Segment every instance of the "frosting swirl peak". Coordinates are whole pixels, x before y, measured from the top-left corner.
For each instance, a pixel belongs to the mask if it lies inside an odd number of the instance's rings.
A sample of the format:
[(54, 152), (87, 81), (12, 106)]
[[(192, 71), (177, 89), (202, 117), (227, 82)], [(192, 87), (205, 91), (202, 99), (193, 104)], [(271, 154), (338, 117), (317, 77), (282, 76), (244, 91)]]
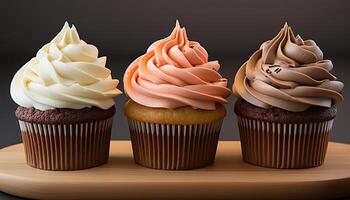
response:
[(212, 110), (216, 108), (214, 103), (227, 103), (226, 98), (232, 93), (227, 87), (227, 79), (223, 78), (218, 72), (220, 65), (217, 61), (208, 61), (208, 53), (199, 43), (188, 39), (185, 28), (181, 28), (177, 21), (176, 26), (169, 37), (154, 42), (148, 49), (146, 54), (139, 57), (134, 62), (130, 64), (124, 76), (124, 85), (125, 91), (130, 98), (139, 104), (150, 107), (167, 108), (171, 109), (179, 107), (188, 106), (201, 109)]
[(323, 60), (323, 53), (313, 40), (303, 40), (299, 35), (295, 36), (290, 28), (286, 23), (279, 33), (271, 40), (264, 42), (261, 46), (238, 71), (234, 80), (233, 91), (234, 94), (259, 107), (265, 108), (276, 107), (295, 112), (303, 111), (314, 105), (314, 106), (331, 107), (331, 105), (340, 103), (343, 99), (341, 92), (343, 88), (343, 83), (336, 80), (336, 77), (330, 73), (333, 67), (331, 60)]
[(59, 108), (67, 108), (78, 109), (95, 106), (106, 110), (115, 104), (114, 97), (121, 94), (117, 87), (119, 81), (111, 78), (111, 71), (105, 67), (106, 63), (106, 57), (98, 57), (98, 50), (95, 46), (88, 44), (80, 39), (79, 35), (74, 25), (70, 28), (67, 21), (63, 28), (51, 42), (45, 45), (37, 52), (36, 56), (24, 65), (15, 75), (11, 83), (11, 87), (10, 92), (13, 99), (18, 105), (25, 107), (33, 107), (40, 110), (45, 110)]

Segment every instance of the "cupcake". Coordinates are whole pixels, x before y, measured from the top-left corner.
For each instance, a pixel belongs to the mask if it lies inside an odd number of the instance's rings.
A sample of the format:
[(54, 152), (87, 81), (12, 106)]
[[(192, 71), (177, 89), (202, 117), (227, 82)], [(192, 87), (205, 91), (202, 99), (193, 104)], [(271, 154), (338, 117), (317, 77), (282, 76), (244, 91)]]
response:
[(325, 158), (329, 137), (331, 133), (332, 126), (337, 110), (336, 105), (343, 100), (341, 93), (344, 84), (338, 81), (335, 76), (330, 73), (333, 67), (332, 61), (323, 59), (323, 53), (313, 40), (303, 40), (299, 35), (295, 36), (289, 26), (286, 23), (276, 37), (263, 43), (259, 49), (240, 68), (235, 77), (233, 88), (233, 92), (238, 98), (235, 107), (240, 135), (243, 158), (246, 162), (259, 166), (275, 168), (308, 168), (322, 165)]
[(74, 170), (88, 168), (100, 165), (108, 161), (110, 137), (113, 119), (115, 113), (114, 98), (122, 93), (117, 89), (118, 80), (112, 79), (110, 70), (105, 67), (107, 57), (98, 57), (98, 48), (81, 40), (74, 25), (70, 28), (67, 21), (63, 28), (51, 42), (43, 46), (32, 59), (23, 66), (15, 75), (11, 83), (11, 98), (19, 105), (15, 114), (18, 119), (24, 145), (27, 164), (35, 168), (47, 170)]
[(226, 114), (226, 110), (223, 104), (227, 103), (226, 98), (232, 93), (227, 87), (227, 80), (218, 73), (220, 66), (219, 61), (208, 61), (208, 53), (199, 43), (188, 39), (185, 28), (181, 28), (178, 21), (173, 31), (167, 38), (156, 41), (149, 47), (145, 55), (141, 56), (129, 65), (123, 79), (125, 92), (131, 98), (125, 105), (124, 112), (128, 120), (135, 162), (145, 167), (158, 169), (175, 170), (183, 170), (204, 167), (214, 162), (218, 140), (222, 122)]

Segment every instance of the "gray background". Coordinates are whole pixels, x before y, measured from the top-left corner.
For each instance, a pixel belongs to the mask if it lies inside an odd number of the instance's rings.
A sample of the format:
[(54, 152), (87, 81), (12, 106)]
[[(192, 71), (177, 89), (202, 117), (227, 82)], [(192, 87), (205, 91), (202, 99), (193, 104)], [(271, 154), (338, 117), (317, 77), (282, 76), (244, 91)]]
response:
[[(37, 50), (52, 39), (59, 31), (66, 20), (76, 25), (82, 39), (98, 47), (101, 55), (106, 55), (108, 59), (108, 66), (113, 72), (113, 77), (121, 80), (126, 67), (137, 57), (145, 52), (147, 48), (153, 41), (168, 36), (175, 25), (175, 20), (179, 19), (182, 26), (186, 27), (189, 38), (200, 42), (208, 50), (211, 60), (218, 59), (221, 64), (221, 71), (225, 77), (229, 79), (229, 87), (231, 87), (234, 74), (240, 66), (260, 45), (264, 41), (272, 38), (280, 29), (286, 21), (291, 25), (295, 33), (301, 35), (304, 39), (313, 38), (324, 52), (325, 57), (332, 60), (335, 67), (334, 72), (345, 85), (344, 93), (345, 101), (338, 108), (338, 114), (333, 131), (332, 140), (339, 142), (350, 143), (350, 136), (347, 132), (350, 103), (347, 97), (350, 91), (349, 86), (350, 70), (348, 65), (350, 26), (348, 21), (350, 17), (350, 1), (344, 0), (335, 0), (283, 1), (279, 0), (259, 1), (236, 0), (232, 1), (187, 0), (167, 1), (163, 0), (151, 1), (138, 1), (134, 0), (120, 1), (91, 1), (82, 0), (74, 1), (16, 0), (8, 1), (0, 0), (0, 57), (1, 62), (0, 73), (0, 122), (1, 126), (0, 139), (0, 148), (20, 142), (19, 130), (14, 113), (16, 106), (11, 99), (9, 93), (10, 82), (15, 72), (26, 62), (36, 54)], [(129, 135), (122, 109), (127, 98), (123, 95), (117, 98), (117, 113), (112, 135), (113, 139), (128, 139)], [(238, 133), (233, 113), (233, 105), (235, 98), (231, 96), (227, 108), (229, 113), (225, 120), (220, 138), (226, 140), (238, 139)], [(0, 198), (15, 198), (0, 193)], [(124, 89), (122, 83), (118, 87)]]

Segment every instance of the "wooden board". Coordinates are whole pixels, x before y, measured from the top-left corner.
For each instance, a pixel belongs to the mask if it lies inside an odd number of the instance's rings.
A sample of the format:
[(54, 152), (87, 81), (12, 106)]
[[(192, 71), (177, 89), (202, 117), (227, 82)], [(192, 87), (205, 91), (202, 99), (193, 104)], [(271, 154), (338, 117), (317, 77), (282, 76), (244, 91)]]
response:
[(23, 197), (47, 199), (180, 199), (258, 199), (320, 199), (350, 196), (350, 145), (335, 143), (330, 143), (326, 161), (323, 166), (310, 169), (288, 170), (281, 170), (257, 167), (244, 163), (241, 158), (239, 142), (219, 142), (217, 157), (215, 164), (207, 168), (185, 171), (165, 171), (149, 169), (133, 164), (131, 145), (129, 141), (112, 141), (111, 146), (111, 151), (109, 163), (99, 167), (80, 171), (54, 172), (37, 170), (26, 165), (23, 150), (22, 144), (11, 146), (0, 150), (0, 191)]

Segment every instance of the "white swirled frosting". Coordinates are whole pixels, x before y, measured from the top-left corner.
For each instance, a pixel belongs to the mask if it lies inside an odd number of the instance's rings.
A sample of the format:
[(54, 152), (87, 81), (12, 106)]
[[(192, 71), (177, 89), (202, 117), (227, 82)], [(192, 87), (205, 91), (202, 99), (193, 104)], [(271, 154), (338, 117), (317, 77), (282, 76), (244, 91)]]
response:
[(253, 54), (250, 58), (238, 71), (235, 78), (233, 88), (233, 93), (237, 96), (259, 107), (266, 108), (275, 107), (294, 112), (307, 110), (311, 106), (331, 107), (334, 104), (340, 103), (343, 99), (341, 92), (343, 88), (343, 83), (336, 80), (336, 77), (330, 73), (333, 67), (332, 61), (323, 59), (323, 53), (313, 40), (303, 40), (299, 35), (295, 37), (291, 29), (286, 23), (276, 37), (262, 44), (261, 48)]
[(111, 71), (105, 67), (106, 63), (106, 57), (98, 57), (98, 48), (81, 40), (74, 25), (70, 28), (66, 21), (62, 29), (54, 39), (49, 43), (45, 45), (37, 52), (36, 56), (24, 65), (15, 75), (11, 83), (10, 93), (13, 100), (19, 105), (23, 107), (33, 107), (40, 110), (45, 110), (59, 108), (65, 108), (78, 109), (95, 106), (106, 110), (115, 104), (114, 97), (120, 95), (121, 91), (117, 89), (119, 81), (111, 78)]

